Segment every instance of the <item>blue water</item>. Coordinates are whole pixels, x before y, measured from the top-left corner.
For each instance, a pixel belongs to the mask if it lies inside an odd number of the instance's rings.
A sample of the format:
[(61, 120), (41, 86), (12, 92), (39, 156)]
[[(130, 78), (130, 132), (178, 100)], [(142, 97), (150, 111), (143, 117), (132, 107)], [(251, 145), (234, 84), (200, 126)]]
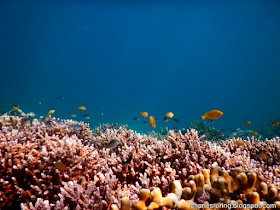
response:
[[(120, 123), (127, 124), (132, 128), (142, 132), (151, 125), (145, 126), (139, 112), (146, 111), (157, 118), (157, 129), (165, 126), (182, 128), (187, 127), (191, 121), (200, 120), (202, 114), (213, 109), (218, 109), (224, 112), (223, 116), (214, 123), (218, 127), (240, 127), (246, 119), (252, 121), (252, 126), (260, 126), (280, 117), (279, 107), (280, 49), (280, 2), (275, 0), (267, 1), (255, 0), (247, 1), (109, 1), (0, 1), (0, 57), (1, 95), (0, 110), (9, 110), (13, 104), (19, 104), (21, 109), (26, 112), (32, 111), (39, 115), (45, 115), (49, 109), (56, 109), (54, 116), (62, 118), (69, 118), (68, 113), (89, 114), (93, 119), (87, 121), (92, 128), (100, 123)], [(167, 111), (172, 111), (180, 122), (176, 124), (171, 122), (165, 124), (162, 119)], [(89, 109), (83, 113), (75, 107), (84, 105)], [(139, 122), (131, 119), (136, 116), (140, 117)], [(61, 95), (65, 96), (64, 100), (57, 99)], [(100, 111), (105, 112), (102, 117)]]

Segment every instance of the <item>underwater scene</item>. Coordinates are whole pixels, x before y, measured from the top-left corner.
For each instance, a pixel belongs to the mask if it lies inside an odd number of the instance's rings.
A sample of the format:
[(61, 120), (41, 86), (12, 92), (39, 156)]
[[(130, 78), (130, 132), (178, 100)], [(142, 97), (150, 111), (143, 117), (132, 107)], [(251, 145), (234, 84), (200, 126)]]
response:
[(0, 210), (83, 210), (119, 210), (258, 209), (280, 209), (280, 88), (280, 1), (246, 0), (242, 1), (158, 0), (145, 1), (133, 0), (29, 1), (11, 0), (0, 2), (0, 69), (2, 86), (0, 108)]

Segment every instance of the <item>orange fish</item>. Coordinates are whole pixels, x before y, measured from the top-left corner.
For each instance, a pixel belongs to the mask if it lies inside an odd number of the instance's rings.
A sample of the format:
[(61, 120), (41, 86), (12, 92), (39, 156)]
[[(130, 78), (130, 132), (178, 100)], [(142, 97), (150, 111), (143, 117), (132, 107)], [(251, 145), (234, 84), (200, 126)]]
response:
[(149, 119), (151, 125), (154, 129), (156, 127), (156, 123), (155, 118), (154, 116), (150, 116)]
[(272, 126), (273, 128), (274, 126), (274, 128), (279, 126), (279, 122), (275, 122)]
[(56, 112), (55, 111), (55, 110), (49, 110), (47, 114), (47, 116), (51, 115)]
[(88, 109), (84, 106), (80, 106), (76, 108), (80, 110), (82, 111), (86, 111), (84, 110)]
[(166, 116), (170, 118), (174, 117), (174, 114), (172, 112), (168, 112), (167, 111)]
[(58, 162), (54, 163), (55, 167), (60, 170), (66, 170), (66, 165), (61, 162), (62, 161), (56, 161)]
[(253, 135), (257, 135), (259, 133), (257, 131), (253, 131), (252, 133)]
[(244, 144), (244, 141), (239, 139), (236, 140), (232, 142), (234, 143), (238, 146), (240, 146)]
[(256, 154), (256, 155), (260, 160), (264, 160), (266, 163), (268, 159), (268, 155), (264, 152), (262, 151)]
[(16, 112), (19, 108), (19, 105), (16, 104), (12, 106), (15, 111), (16, 109)]
[(145, 119), (148, 115), (148, 112), (140, 112), (140, 113)]
[(210, 111), (205, 113), (202, 117), (203, 121), (204, 119), (209, 120), (215, 120), (220, 118), (223, 114), (223, 112), (218, 110), (212, 110)]
[(245, 121), (243, 125), (244, 128), (246, 125), (250, 125), (251, 123), (251, 121)]

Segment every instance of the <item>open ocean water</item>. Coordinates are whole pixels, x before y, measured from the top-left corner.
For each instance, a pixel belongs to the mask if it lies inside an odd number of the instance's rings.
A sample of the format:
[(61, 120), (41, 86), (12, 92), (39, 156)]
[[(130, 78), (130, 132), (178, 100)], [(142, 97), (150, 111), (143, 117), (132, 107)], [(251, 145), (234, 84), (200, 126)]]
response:
[[(267, 1), (254, 0), (240, 1), (115, 1), (0, 1), (0, 60), (1, 94), (0, 111), (9, 111), (15, 103), (25, 112), (34, 112), (39, 116), (45, 116), (50, 109), (56, 110), (53, 116), (70, 120), (69, 114), (74, 113), (79, 117), (74, 119), (89, 122), (92, 129), (102, 123), (114, 123), (127, 124), (132, 129), (146, 133), (146, 128), (157, 131), (162, 127), (177, 128), (188, 128), (191, 121), (202, 121), (201, 117), (205, 112), (215, 109), (223, 111), (224, 115), (213, 124), (216, 128), (239, 128), (247, 120), (252, 122), (250, 129), (257, 130), (261, 127), (268, 126), (280, 119), (279, 107), (280, 101), (279, 81), (280, 75), (280, 2), (275, 0)], [(156, 119), (157, 126), (154, 130), (150, 125), (144, 125), (140, 111), (146, 111)], [(166, 124), (162, 119), (169, 110), (174, 113), (178, 123), (170, 121)], [(87, 107), (86, 111), (77, 110), (78, 105)], [(85, 119), (81, 115), (89, 115), (91, 119)], [(139, 116), (139, 120), (132, 119)]]

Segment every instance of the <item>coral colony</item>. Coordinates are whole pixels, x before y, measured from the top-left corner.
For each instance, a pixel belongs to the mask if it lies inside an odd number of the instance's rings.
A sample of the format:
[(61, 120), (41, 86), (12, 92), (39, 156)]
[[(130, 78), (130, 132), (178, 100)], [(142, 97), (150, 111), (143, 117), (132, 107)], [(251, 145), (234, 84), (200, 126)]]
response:
[(0, 116), (0, 209), (99, 209), (126, 210), (133, 209), (137, 210), (168, 209), (226, 209), (230, 208), (243, 209), (257, 208), (262, 209), (280, 209), (280, 141), (279, 137), (263, 141), (258, 140), (253, 137), (245, 139), (235, 138), (222, 141), (208, 141), (194, 129), (186, 130), (185, 133), (169, 131), (164, 139), (159, 140), (155, 137), (138, 134), (124, 126), (101, 126), (92, 131), (86, 123), (69, 120), (58, 120), (54, 118), (35, 119), (34, 114), (26, 114), (22, 113), (18, 116), (6, 115)]

